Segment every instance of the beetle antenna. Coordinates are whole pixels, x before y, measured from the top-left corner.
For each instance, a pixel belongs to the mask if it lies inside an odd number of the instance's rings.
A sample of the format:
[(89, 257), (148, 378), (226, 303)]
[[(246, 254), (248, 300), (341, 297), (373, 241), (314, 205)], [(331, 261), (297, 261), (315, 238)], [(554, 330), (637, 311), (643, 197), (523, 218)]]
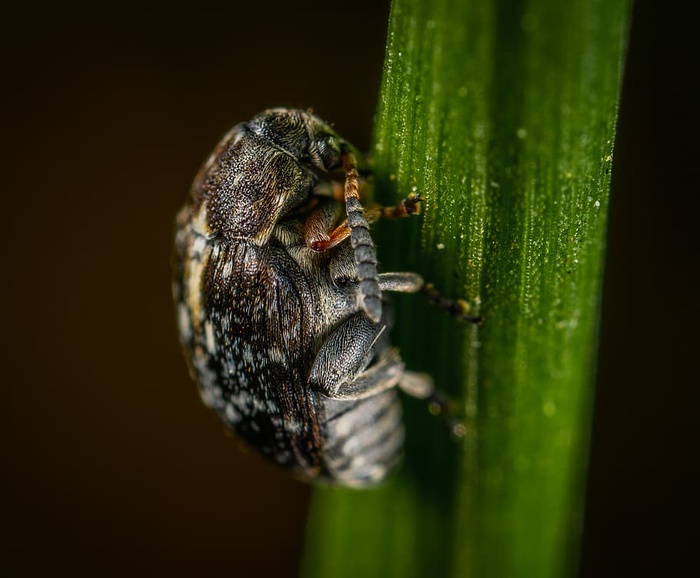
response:
[(376, 250), (369, 231), (369, 225), (364, 215), (364, 209), (360, 201), (359, 190), (359, 178), (356, 159), (350, 150), (345, 149), (342, 153), (343, 168), (345, 173), (345, 185), (344, 189), (347, 221), (351, 231), (351, 245), (353, 249), (359, 287), (359, 295), (362, 309), (369, 318), (376, 323), (380, 322), (382, 311), (381, 295), (379, 284)]

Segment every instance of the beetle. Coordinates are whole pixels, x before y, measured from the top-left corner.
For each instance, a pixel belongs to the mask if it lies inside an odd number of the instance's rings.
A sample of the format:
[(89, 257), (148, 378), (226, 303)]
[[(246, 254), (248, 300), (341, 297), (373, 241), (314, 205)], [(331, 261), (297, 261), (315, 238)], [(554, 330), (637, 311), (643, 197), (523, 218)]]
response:
[(397, 206), (364, 210), (362, 202), (361, 154), (325, 122), (309, 111), (279, 108), (266, 111), (232, 129), (217, 146), (192, 183), (189, 199), (178, 215), (176, 224), (174, 293), (180, 336), (191, 374), (199, 386), (201, 397), (240, 438), (269, 458), (304, 479), (354, 487), (370, 486), (381, 482), (399, 461), (404, 435), (398, 389), (420, 398), (435, 396), (431, 377), (408, 369), (388, 338), (394, 315), (384, 292), (425, 292), (434, 302), (468, 320), (465, 302), (444, 299), (415, 272), (379, 273), (369, 222), (379, 217), (396, 218), (418, 213), (420, 197), (409, 197)]

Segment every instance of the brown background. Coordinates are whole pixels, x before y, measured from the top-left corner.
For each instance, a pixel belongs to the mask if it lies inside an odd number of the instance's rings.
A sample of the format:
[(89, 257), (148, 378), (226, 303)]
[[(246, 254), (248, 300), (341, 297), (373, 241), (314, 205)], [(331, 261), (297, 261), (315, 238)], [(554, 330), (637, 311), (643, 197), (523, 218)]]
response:
[[(101, 7), (32, 4), (3, 16), (3, 264), (4, 341), (2, 349), (2, 566), (27, 575), (168, 575), (293, 576), (298, 562), (308, 489), (238, 448), (201, 404), (186, 374), (176, 339), (169, 284), (172, 221), (196, 170), (220, 136), (231, 125), (271, 105), (312, 106), (362, 148), (367, 148), (382, 62), (388, 3), (367, 1), (348, 3), (307, 2), (296, 8), (285, 2), (265, 2), (246, 8), (199, 3), (186, 9), (121, 4)], [(684, 529), (698, 485), (691, 469), (697, 459), (697, 377), (697, 255), (691, 241), (697, 228), (697, 66), (682, 68), (694, 44), (688, 16), (656, 13), (649, 3), (639, 2), (632, 36), (616, 156), (600, 371), (582, 569), (583, 576), (669, 575), (689, 558), (692, 538)]]

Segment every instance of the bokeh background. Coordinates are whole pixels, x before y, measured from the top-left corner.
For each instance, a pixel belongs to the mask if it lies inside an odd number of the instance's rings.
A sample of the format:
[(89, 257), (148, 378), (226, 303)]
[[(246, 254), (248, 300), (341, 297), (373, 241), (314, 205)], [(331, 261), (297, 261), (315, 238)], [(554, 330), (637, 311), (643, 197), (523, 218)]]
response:
[[(271, 105), (312, 107), (361, 148), (368, 147), (383, 58), (388, 1), (290, 3), (271, 1), (244, 6), (203, 3), (177, 8), (125, 2), (113, 4), (34, 3), (3, 8), (2, 170), (2, 301), (5, 305), (2, 356), (2, 496), (0, 552), (5, 575), (294, 576), (299, 561), (309, 489), (243, 450), (200, 403), (177, 344), (169, 284), (172, 224), (196, 170), (222, 134), (232, 125)], [(694, 19), (663, 4), (641, 1), (636, 4), (616, 147), (599, 376), (581, 576), (654, 576), (679, 574), (695, 546), (698, 434), (697, 303), (698, 90)]]

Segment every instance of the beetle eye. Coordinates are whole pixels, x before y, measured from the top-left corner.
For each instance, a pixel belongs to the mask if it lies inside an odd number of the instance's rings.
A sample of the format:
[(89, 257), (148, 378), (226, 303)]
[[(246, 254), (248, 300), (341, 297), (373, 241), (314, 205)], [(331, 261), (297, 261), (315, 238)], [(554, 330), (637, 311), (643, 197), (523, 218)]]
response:
[(334, 170), (340, 166), (340, 152), (336, 140), (333, 136), (328, 135), (320, 139), (316, 142), (318, 155), (325, 170)]

